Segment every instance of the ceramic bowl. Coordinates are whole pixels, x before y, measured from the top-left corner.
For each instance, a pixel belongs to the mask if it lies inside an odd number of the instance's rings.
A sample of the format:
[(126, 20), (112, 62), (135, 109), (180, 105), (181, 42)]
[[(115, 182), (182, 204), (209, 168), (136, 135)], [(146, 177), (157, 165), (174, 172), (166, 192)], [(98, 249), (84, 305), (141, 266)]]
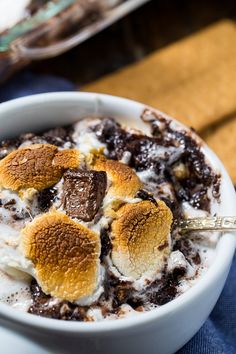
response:
[[(0, 318), (1, 324), (50, 349), (55, 353), (102, 354), (128, 354), (132, 353), (141, 354), (170, 354), (175, 352), (187, 342), (201, 327), (213, 308), (223, 288), (231, 263), (235, 248), (236, 240), (235, 235), (231, 233), (225, 233), (220, 239), (217, 245), (215, 259), (207, 272), (193, 287), (171, 302), (151, 311), (136, 316), (123, 319), (91, 323), (69, 322), (43, 318), (17, 311), (4, 304), (0, 304)], [(66, 92), (35, 95), (10, 101), (0, 105), (0, 139), (16, 135), (23, 132), (29, 132), (72, 123), (83, 117), (97, 115), (114, 117), (119, 121), (140, 129), (145, 132), (148, 127), (139, 119), (146, 106), (140, 103), (116, 97), (91, 93), (84, 93)], [(203, 143), (202, 149), (213, 168), (222, 174), (221, 193), (221, 201), (217, 213), (221, 215), (236, 215), (236, 199), (233, 185), (223, 165), (210, 149)]]

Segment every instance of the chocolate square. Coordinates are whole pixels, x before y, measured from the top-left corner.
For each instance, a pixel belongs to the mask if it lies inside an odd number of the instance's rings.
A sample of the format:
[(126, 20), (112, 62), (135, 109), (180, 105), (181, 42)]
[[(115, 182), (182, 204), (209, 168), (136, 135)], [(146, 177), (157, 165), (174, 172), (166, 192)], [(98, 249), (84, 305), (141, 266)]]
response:
[(89, 221), (93, 220), (101, 205), (106, 191), (107, 184), (107, 180), (106, 173), (102, 171), (100, 172), (92, 170), (68, 170), (64, 175), (63, 200), (63, 206), (69, 216), (80, 219), (84, 221)]

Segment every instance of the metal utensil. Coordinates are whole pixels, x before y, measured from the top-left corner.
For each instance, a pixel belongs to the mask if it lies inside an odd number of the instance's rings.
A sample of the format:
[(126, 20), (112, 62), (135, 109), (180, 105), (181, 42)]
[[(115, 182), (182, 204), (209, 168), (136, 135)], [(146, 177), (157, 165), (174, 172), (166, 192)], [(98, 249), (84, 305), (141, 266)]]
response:
[(219, 231), (221, 232), (236, 231), (236, 217), (234, 216), (217, 216), (213, 217), (192, 218), (180, 220), (177, 224), (177, 225), (180, 229), (181, 232), (184, 233), (191, 231)]

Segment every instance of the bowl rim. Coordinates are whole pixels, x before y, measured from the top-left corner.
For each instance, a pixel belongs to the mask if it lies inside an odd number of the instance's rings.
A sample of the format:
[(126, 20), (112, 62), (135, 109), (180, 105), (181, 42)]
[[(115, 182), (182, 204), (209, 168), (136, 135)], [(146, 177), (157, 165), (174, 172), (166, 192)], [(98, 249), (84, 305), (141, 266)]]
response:
[[(128, 328), (135, 328), (154, 321), (159, 321), (166, 316), (170, 315), (178, 309), (179, 311), (192, 302), (194, 298), (199, 296), (204, 290), (214, 284), (222, 273), (230, 267), (236, 244), (236, 236), (232, 233), (223, 234), (217, 245), (217, 255), (220, 262), (215, 259), (205, 274), (192, 287), (175, 299), (166, 304), (147, 312), (126, 318), (95, 322), (81, 322), (63, 321), (41, 317), (18, 311), (5, 304), (0, 303), (0, 319), (20, 324), (28, 327), (41, 328), (41, 329), (66, 333), (83, 333), (83, 335), (94, 333), (94, 334), (107, 333), (118, 331), (124, 331)], [(80, 92), (54, 92), (40, 94), (17, 98), (0, 104), (0, 122), (2, 113), (13, 110), (16, 108), (19, 110), (29, 105), (54, 101), (68, 101), (73, 100), (76, 102), (82, 100), (93, 101), (95, 100), (102, 101), (106, 104), (111, 103), (118, 105), (123, 103), (138, 108), (143, 109), (148, 108), (171, 119), (188, 131), (191, 129), (186, 126), (177, 120), (154, 108), (138, 102), (124, 98), (110, 95), (94, 93)], [(233, 185), (224, 166), (218, 158), (208, 147), (199, 136), (194, 134), (198, 141), (202, 142), (204, 153), (210, 162), (214, 162), (221, 172), (222, 178), (225, 182), (225, 187), (231, 195), (230, 202), (232, 206), (232, 210), (236, 213), (236, 199)]]

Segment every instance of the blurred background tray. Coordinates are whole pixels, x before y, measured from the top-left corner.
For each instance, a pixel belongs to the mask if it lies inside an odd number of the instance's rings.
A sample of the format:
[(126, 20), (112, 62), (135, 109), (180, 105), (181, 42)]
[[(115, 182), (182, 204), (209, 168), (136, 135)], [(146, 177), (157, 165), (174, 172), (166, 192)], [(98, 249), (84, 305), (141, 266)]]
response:
[(3, 81), (10, 76), (13, 72), (27, 64), (33, 60), (38, 60), (57, 56), (80, 44), (128, 14), (150, 0), (119, 0), (90, 1), (84, 0), (60, 0), (58, 1), (39, 1), (39, 5), (34, 8), (34, 4), (27, 7), (28, 15), (16, 24), (2, 32), (0, 36), (0, 81)]

